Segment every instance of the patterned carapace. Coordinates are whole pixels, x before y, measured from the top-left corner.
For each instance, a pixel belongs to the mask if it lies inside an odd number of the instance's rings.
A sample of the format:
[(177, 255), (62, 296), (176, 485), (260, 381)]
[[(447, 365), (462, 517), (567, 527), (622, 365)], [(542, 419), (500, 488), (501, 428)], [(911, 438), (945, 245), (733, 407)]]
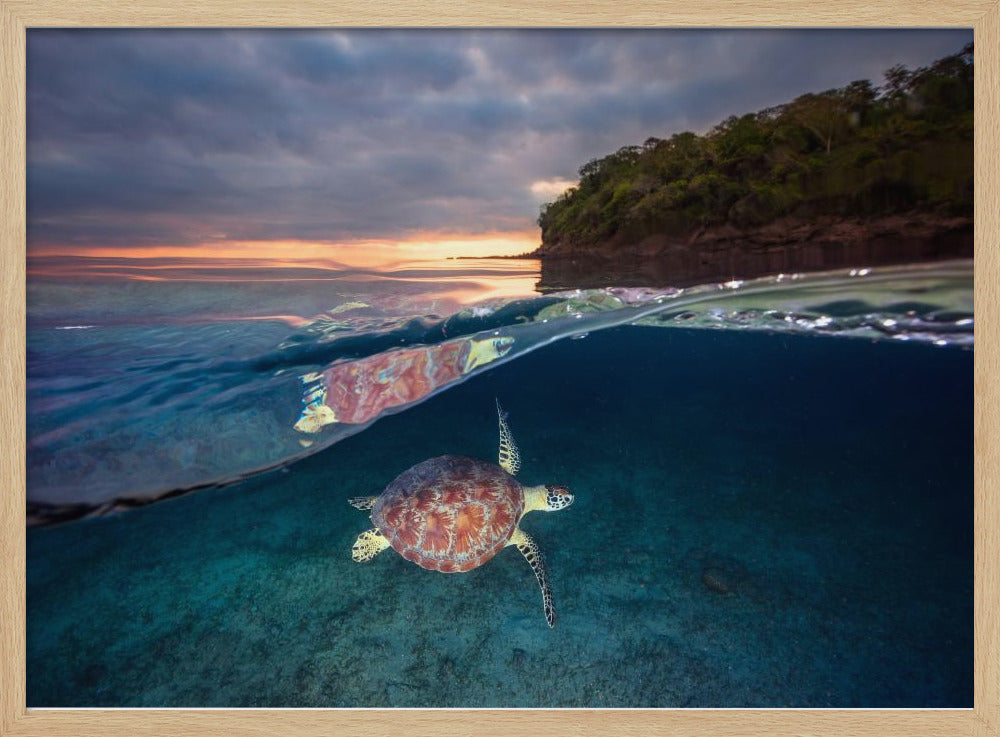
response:
[(498, 466), (471, 458), (446, 455), (422, 462), (402, 473), (385, 490), (372, 509), (372, 521), (385, 536), (390, 545), (405, 558), (425, 568), (446, 572), (464, 572), (482, 565), (503, 548), (513, 534), (524, 508), (522, 488), (518, 481)]

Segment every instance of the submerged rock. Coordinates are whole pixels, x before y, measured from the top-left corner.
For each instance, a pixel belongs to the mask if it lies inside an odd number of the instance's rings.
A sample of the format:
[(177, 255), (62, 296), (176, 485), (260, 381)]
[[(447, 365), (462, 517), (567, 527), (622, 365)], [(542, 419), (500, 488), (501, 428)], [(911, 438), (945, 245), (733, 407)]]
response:
[(752, 582), (752, 577), (745, 564), (740, 560), (731, 556), (715, 554), (704, 554), (695, 558), (689, 580), (696, 579), (704, 589), (721, 596), (754, 594), (756, 588)]
[(720, 568), (715, 567), (711, 567), (703, 570), (701, 578), (701, 582), (708, 590), (718, 594), (727, 595), (733, 592), (734, 585), (727, 572)]

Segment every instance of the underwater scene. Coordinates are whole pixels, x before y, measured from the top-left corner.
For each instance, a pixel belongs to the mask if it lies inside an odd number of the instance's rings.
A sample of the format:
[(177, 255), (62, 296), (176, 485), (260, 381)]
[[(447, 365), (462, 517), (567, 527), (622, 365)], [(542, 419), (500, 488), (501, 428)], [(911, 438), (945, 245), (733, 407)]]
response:
[(249, 278), (142, 280), (111, 272), (35, 276), (28, 283), (27, 705), (33, 707), (971, 707), (973, 690), (973, 261), (782, 274), (691, 285), (538, 290), (539, 263), (522, 258), (409, 263), (376, 271), (330, 268), (310, 279)]
[(970, 27), (869, 29), (562, 28), (28, 29), (26, 44), (26, 697), (28, 707), (969, 708), (974, 704), (974, 37)]

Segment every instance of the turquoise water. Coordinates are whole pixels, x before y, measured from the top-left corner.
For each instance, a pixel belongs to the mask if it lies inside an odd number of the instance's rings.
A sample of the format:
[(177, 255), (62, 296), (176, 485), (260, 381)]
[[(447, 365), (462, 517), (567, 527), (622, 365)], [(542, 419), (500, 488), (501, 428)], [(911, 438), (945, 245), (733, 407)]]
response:
[[(913, 269), (845, 272), (683, 289), (596, 290), (462, 302), (428, 293), (424, 282), (310, 284), (308, 288), (170, 283), (29, 283), (29, 510), (32, 520), (81, 519), (28, 529), (28, 706), (972, 706), (973, 356), (971, 262)], [(531, 569), (514, 549), (465, 575), (426, 572), (387, 550), (369, 564), (352, 563), (349, 548), (370, 522), (346, 499), (377, 492), (413, 463), (447, 452), (496, 459), (496, 399), (502, 403), (521, 451), (523, 483), (562, 483), (577, 494), (574, 506), (554, 514), (532, 513), (522, 523), (545, 553), (559, 619), (549, 630)], [(310, 376), (324, 368), (413, 348), (497, 334), (512, 339), (510, 351), (455, 381), (359, 426), (328, 425), (314, 434), (293, 429), (309, 401)], [(134, 301), (112, 309), (107, 289)]]

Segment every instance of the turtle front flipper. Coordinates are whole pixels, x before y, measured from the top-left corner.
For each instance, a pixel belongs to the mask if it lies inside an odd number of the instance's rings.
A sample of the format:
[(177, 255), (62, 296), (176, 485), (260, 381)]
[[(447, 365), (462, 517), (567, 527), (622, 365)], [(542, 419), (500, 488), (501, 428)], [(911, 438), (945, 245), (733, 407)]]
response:
[(515, 477), (520, 467), (520, 459), (518, 450), (506, 422), (506, 415), (501, 408), (497, 399), (497, 405), (500, 440), (499, 444), (498, 463), (501, 467), (511, 475)]
[(542, 591), (543, 607), (548, 626), (553, 627), (556, 619), (552, 595), (542, 554), (539, 548), (533, 539), (517, 527), (508, 544), (517, 545), (518, 550), (522, 553), (534, 572)]
[(378, 498), (378, 494), (374, 496), (360, 497), (356, 497), (348, 499), (348, 503), (352, 506), (360, 510), (372, 509)]
[(352, 549), (352, 559), (356, 562), (360, 563), (367, 562), (373, 559), (376, 555), (389, 546), (388, 541), (378, 528), (372, 528), (360, 534)]

